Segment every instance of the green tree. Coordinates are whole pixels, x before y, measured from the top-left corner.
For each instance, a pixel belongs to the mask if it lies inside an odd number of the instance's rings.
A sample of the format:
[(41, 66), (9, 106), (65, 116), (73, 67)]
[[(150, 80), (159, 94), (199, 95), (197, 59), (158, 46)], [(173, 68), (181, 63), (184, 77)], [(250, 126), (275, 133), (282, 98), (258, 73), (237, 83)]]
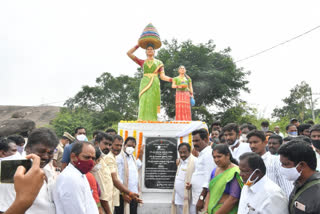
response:
[(77, 107), (86, 108), (97, 113), (98, 112), (110, 115), (107, 117), (115, 118), (121, 115), (121, 119), (130, 120), (137, 118), (138, 103), (138, 99), (139, 78), (131, 77), (124, 75), (118, 77), (114, 77), (109, 73), (105, 72), (99, 77), (96, 80), (97, 85), (92, 87), (88, 86), (83, 86), (81, 91), (77, 93), (74, 97), (66, 101), (65, 105), (71, 109)]
[(86, 109), (82, 108), (71, 109), (65, 108), (61, 108), (60, 111), (55, 119), (51, 121), (50, 125), (53, 126), (53, 127), (55, 131), (58, 136), (62, 136), (64, 132), (68, 132), (71, 134), (73, 134), (76, 127), (84, 127), (86, 128), (87, 136), (91, 136), (93, 129), (94, 129), (92, 123), (92, 112)]
[[(165, 41), (163, 48), (159, 50), (156, 58), (160, 59), (164, 64), (166, 75), (173, 77), (178, 76), (178, 66), (183, 65), (186, 67), (187, 73), (192, 79), (196, 103), (196, 107), (193, 107), (194, 113), (193, 112), (194, 119), (203, 119), (208, 120), (209, 107), (227, 108), (230, 107), (239, 101), (239, 94), (241, 90), (249, 92), (249, 90), (246, 86), (248, 82), (246, 78), (249, 72), (244, 72), (242, 68), (237, 68), (230, 54), (230, 47), (220, 52), (215, 51), (215, 46), (211, 40), (205, 44), (194, 44), (190, 41), (186, 41), (179, 44), (176, 39), (171, 41), (172, 42)], [(162, 107), (164, 107), (166, 112), (169, 117), (173, 118), (175, 114), (175, 90), (171, 88), (171, 84), (162, 82), (161, 87), (161, 91)]]
[(279, 119), (283, 117), (290, 118), (296, 118), (301, 121), (304, 121), (308, 119), (312, 119), (311, 102), (311, 87), (304, 81), (303, 81), (299, 84), (295, 85), (295, 87), (290, 90), (290, 92), (289, 96), (283, 99), (283, 101), (285, 105), (283, 107), (274, 109), (272, 115), (273, 117), (277, 117)]
[(240, 102), (240, 103), (234, 106), (229, 108), (225, 111), (216, 113), (214, 117), (218, 119), (221, 121), (222, 125), (225, 125), (229, 123), (236, 123), (240, 125), (246, 123), (250, 123), (255, 125), (258, 127), (260, 126), (259, 121), (261, 124), (260, 120), (262, 119), (257, 119), (256, 114), (257, 116), (257, 110), (254, 108), (250, 107), (244, 102)]

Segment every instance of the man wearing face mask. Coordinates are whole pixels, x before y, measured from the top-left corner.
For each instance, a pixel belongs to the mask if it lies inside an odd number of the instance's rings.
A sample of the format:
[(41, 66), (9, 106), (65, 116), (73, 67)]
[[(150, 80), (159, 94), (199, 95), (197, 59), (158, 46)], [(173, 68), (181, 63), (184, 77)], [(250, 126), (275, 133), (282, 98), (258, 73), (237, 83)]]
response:
[(74, 142), (83, 141), (88, 141), (88, 139), (86, 137), (86, 131), (84, 127), (78, 127), (75, 129), (74, 136), (77, 140), (68, 145), (64, 148), (63, 156), (61, 162), (61, 170), (62, 170), (67, 166), (70, 161), (70, 158), (71, 150), (73, 146)]
[(261, 122), (261, 129), (265, 134), (268, 130), (269, 132), (269, 122), (268, 121), (265, 121)]
[[(114, 135), (111, 150), (103, 159), (102, 161), (104, 161), (109, 168), (111, 175), (113, 183), (113, 206), (115, 207), (120, 206), (120, 192), (124, 194), (122, 195), (127, 195), (130, 197), (124, 197), (123, 199), (130, 203), (131, 199), (137, 201), (138, 203), (142, 203), (142, 199), (139, 199), (139, 194), (137, 193), (132, 192), (123, 184), (119, 178), (119, 172), (116, 159), (116, 156), (120, 154), (122, 148), (123, 138), (119, 135)], [(117, 210), (115, 210), (115, 213), (117, 213)]]
[(4, 138), (0, 138), (0, 160), (4, 158), (5, 159), (9, 159), (7, 158), (13, 159), (17, 159), (21, 157), (20, 155), (21, 154), (17, 152), (17, 147), (15, 142), (9, 139)]
[(286, 193), (286, 194), (288, 198), (293, 188), (292, 182), (291, 182), (282, 177), (280, 171), (281, 165), (280, 161), (279, 156), (275, 156), (270, 153), (271, 152), (266, 151), (266, 147), (267, 143), (266, 138), (263, 132), (261, 131), (255, 130), (250, 132), (249, 132), (247, 136), (248, 138), (248, 142), (252, 151), (253, 152), (259, 155), (262, 159), (263, 160), (266, 167), (266, 173), (267, 177), (273, 181), (275, 183)]
[(223, 129), (224, 137), (227, 142), (228, 145), (233, 157), (238, 161), (241, 154), (245, 153), (246, 152), (251, 152), (251, 150), (248, 143), (243, 143), (239, 141), (239, 128), (237, 124), (233, 123), (230, 123), (223, 127)]
[(86, 176), (89, 183), (92, 194), (93, 197), (97, 205), (99, 212), (99, 214), (103, 214), (103, 208), (101, 205), (100, 197), (101, 193), (101, 191), (98, 184), (96, 179), (93, 174), (95, 172), (99, 171), (101, 168), (101, 164), (99, 163), (101, 159), (101, 152), (99, 148), (95, 147), (95, 155), (94, 166), (90, 172), (86, 173)]
[[(45, 128), (39, 128), (30, 133), (27, 144), (25, 149), (27, 155), (31, 154), (35, 154), (40, 157), (40, 167), (44, 172), (46, 177), (44, 182), (37, 197), (30, 208), (26, 212), (26, 214), (55, 214), (55, 205), (51, 195), (55, 181), (55, 173), (48, 163), (52, 160), (53, 156), (54, 150), (58, 144), (58, 139), (55, 133), (49, 129)], [(0, 184), (0, 213), (6, 211), (11, 204), (15, 198), (15, 190), (13, 184)]]
[(66, 214), (70, 212), (80, 214), (98, 214), (99, 212), (96, 204), (92, 195), (88, 181), (85, 174), (91, 171), (94, 166), (95, 154), (95, 149), (90, 143), (86, 142), (80, 142), (74, 144), (72, 148), (70, 157), (71, 161), (62, 173), (58, 177), (53, 195), (54, 200), (56, 207), (56, 212), (59, 214)]
[[(135, 149), (136, 145), (136, 140), (132, 137), (128, 137), (124, 143), (123, 151), (116, 157), (119, 174), (119, 177), (121, 181), (131, 192), (139, 194), (141, 190), (139, 184), (139, 178), (138, 171), (142, 165), (143, 151), (143, 147), (141, 148), (139, 156), (137, 160), (134, 159), (136, 158), (132, 155)], [(116, 208), (116, 213), (119, 214), (136, 214), (137, 212), (138, 203), (133, 200), (129, 203), (127, 201), (131, 199), (125, 194), (120, 195), (120, 206)], [(126, 196), (127, 200), (125, 202), (124, 199)]]
[(17, 153), (18, 151), (20, 155), (25, 156), (24, 147), (25, 143), (25, 139), (20, 135), (11, 135), (6, 139), (9, 139), (15, 142), (17, 147)]
[(302, 141), (296, 140), (292, 140), (286, 144), (282, 145), (279, 150), (280, 158), (282, 165), (281, 171), (282, 175), (293, 182), (294, 182), (294, 189), (290, 195), (289, 202), (289, 210), (290, 214), (317, 213), (319, 213), (320, 207), (320, 173), (316, 171), (317, 162), (316, 160), (316, 156), (311, 146), (306, 143)]
[(266, 175), (266, 167), (263, 160), (258, 154), (252, 153), (245, 153), (240, 156), (240, 161), (239, 166), (240, 170), (240, 174), (245, 184), (242, 189), (241, 194), (238, 211), (239, 214), (244, 214), (248, 213), (257, 214), (288, 214), (288, 200), (285, 194), (278, 185), (269, 179)]
[(290, 124), (286, 126), (286, 132), (289, 137), (297, 137), (298, 135), (298, 131), (296, 126), (292, 124)]
[(313, 148), (314, 148), (317, 160), (317, 171), (320, 171), (320, 125), (315, 125), (311, 127), (310, 132), (310, 137), (312, 142)]

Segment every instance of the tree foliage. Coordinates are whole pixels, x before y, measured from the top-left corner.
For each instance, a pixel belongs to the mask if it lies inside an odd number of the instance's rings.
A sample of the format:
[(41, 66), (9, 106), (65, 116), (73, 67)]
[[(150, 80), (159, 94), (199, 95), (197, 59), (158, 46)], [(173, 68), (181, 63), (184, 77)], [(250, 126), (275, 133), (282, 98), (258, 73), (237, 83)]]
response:
[[(191, 78), (193, 83), (194, 94), (196, 101), (196, 105), (193, 110), (200, 113), (198, 116), (194, 114), (195, 118), (203, 118), (203, 114), (207, 115), (209, 111), (207, 107), (213, 106), (225, 109), (235, 104), (239, 99), (239, 94), (241, 90), (246, 91), (250, 91), (246, 86), (248, 82), (246, 79), (248, 72), (244, 72), (242, 68), (237, 68), (231, 56), (229, 55), (231, 50), (229, 48), (219, 52), (215, 52), (215, 46), (211, 40), (205, 44), (194, 44), (190, 41), (186, 41), (179, 44), (176, 39), (171, 41), (172, 42), (164, 41), (164, 47), (157, 53), (157, 58), (161, 60), (164, 64), (166, 75), (173, 77), (178, 76), (178, 66), (183, 65), (186, 67), (187, 73)], [(161, 91), (162, 105), (165, 109), (169, 117), (174, 118), (175, 112), (175, 90), (172, 89), (170, 84), (163, 82), (161, 84)]]
[(62, 136), (64, 132), (68, 132), (71, 134), (73, 134), (76, 127), (85, 127), (87, 132), (88, 137), (92, 132), (93, 128), (92, 123), (92, 112), (82, 108), (71, 109), (65, 108), (61, 108), (59, 113), (55, 119), (51, 121), (50, 125), (52, 125), (55, 131), (58, 136)]
[(75, 97), (69, 99), (66, 102), (67, 107), (71, 108), (77, 107), (86, 108), (92, 111), (108, 113), (110, 117), (116, 117), (120, 114), (122, 118), (129, 120), (133, 119), (137, 117), (138, 103), (138, 91), (139, 83), (138, 79), (124, 75), (117, 77), (113, 77), (110, 73), (106, 72), (96, 79), (97, 85), (92, 87), (88, 86), (83, 86), (81, 91), (76, 94)]
[(282, 118), (282, 117), (291, 118), (296, 118), (301, 121), (303, 121), (307, 119), (312, 119), (311, 102), (311, 87), (306, 82), (302, 81), (301, 83), (294, 86), (295, 87), (290, 90), (290, 92), (289, 96), (283, 99), (283, 101), (285, 105), (281, 108), (275, 108), (272, 114), (273, 117)]

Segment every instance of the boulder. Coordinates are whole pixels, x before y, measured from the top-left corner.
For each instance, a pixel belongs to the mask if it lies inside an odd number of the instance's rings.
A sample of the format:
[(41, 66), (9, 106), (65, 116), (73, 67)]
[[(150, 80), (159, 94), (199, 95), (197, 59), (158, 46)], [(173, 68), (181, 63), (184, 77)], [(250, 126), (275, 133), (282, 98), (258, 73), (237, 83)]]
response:
[(13, 118), (11, 119), (0, 121), (0, 136), (4, 137), (12, 134), (20, 134), (24, 136), (27, 136), (34, 128), (35, 130), (35, 122), (31, 120), (25, 119), (19, 119), (21, 118), (15, 119)]

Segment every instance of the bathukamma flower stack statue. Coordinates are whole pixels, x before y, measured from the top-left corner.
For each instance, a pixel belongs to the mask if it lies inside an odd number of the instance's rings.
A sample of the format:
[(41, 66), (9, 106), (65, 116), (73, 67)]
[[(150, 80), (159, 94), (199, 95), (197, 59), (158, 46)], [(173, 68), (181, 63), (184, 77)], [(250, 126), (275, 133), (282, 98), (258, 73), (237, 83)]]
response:
[(146, 49), (148, 45), (148, 44), (152, 44), (155, 50), (161, 47), (162, 43), (161, 43), (159, 34), (155, 27), (151, 24), (151, 23), (147, 25), (143, 31), (143, 32), (140, 37), (138, 43), (141, 48)]

